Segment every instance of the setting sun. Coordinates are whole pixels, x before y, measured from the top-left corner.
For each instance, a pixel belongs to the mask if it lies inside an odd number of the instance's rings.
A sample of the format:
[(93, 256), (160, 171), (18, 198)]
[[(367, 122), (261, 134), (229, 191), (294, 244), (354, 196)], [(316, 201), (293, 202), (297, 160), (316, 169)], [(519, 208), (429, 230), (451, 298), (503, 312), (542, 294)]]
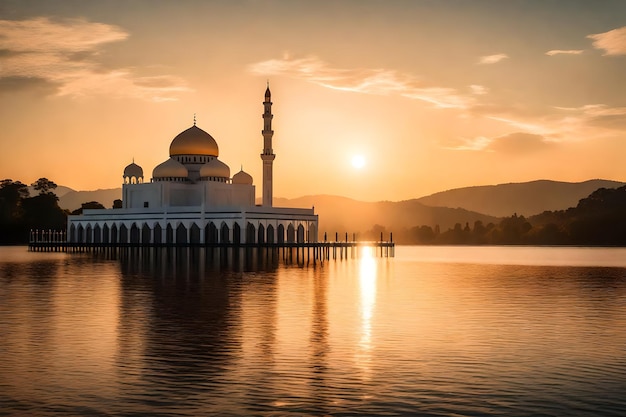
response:
[(354, 155), (352, 158), (351, 162), (353, 167), (359, 169), (363, 168), (365, 166), (366, 162), (365, 157), (362, 155)]

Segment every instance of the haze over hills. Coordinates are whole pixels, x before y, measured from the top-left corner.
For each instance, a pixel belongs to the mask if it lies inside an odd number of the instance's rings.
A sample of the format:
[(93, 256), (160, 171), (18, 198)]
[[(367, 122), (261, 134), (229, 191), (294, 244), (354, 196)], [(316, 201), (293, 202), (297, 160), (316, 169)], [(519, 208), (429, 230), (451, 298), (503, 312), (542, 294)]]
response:
[(346, 232), (351, 233), (365, 232), (372, 229), (373, 225), (379, 225), (390, 231), (397, 231), (417, 226), (426, 225), (434, 227), (438, 225), (443, 230), (453, 227), (455, 223), (473, 223), (478, 220), (486, 223), (498, 221), (494, 217), (458, 208), (434, 207), (427, 206), (415, 200), (395, 202), (384, 201), (380, 202), (363, 202), (344, 197), (324, 195), (315, 195), (293, 199), (275, 198), (275, 205), (289, 207), (315, 207), (316, 212), (319, 216), (319, 227), (320, 233), (327, 232), (334, 241), (334, 232), (339, 232), (340, 239), (344, 237)]
[[(121, 188), (116, 188), (112, 189), (102, 189), (90, 191), (77, 191), (70, 189), (62, 194), (56, 193), (59, 198), (59, 207), (72, 211), (80, 208), (82, 203), (93, 201), (99, 202), (107, 208), (111, 208), (113, 205), (113, 201), (122, 197), (122, 193)], [(62, 187), (60, 185), (57, 190)]]
[(538, 214), (547, 210), (551, 211), (565, 209), (576, 206), (579, 200), (586, 197), (594, 191), (600, 188), (616, 188), (626, 184), (622, 182), (598, 179), (575, 183), (544, 180), (521, 183), (513, 183), (485, 186), (478, 186), (454, 189), (437, 193), (417, 199), (421, 203), (429, 206), (442, 207), (459, 207), (497, 217), (509, 216), (515, 213), (526, 216)]
[[(314, 207), (320, 219), (320, 233), (326, 232), (334, 239), (335, 231), (340, 234), (366, 232), (376, 225), (382, 226), (389, 231), (398, 231), (424, 225), (434, 227), (438, 225), (442, 231), (452, 228), (457, 223), (473, 225), (478, 219), (485, 224), (492, 222), (497, 223), (497, 217), (510, 216), (514, 213), (528, 217), (549, 210), (563, 210), (577, 205), (579, 200), (586, 197), (599, 188), (615, 188), (625, 184), (621, 182), (605, 180), (592, 180), (576, 183), (540, 180), (524, 183), (516, 183), (462, 188), (445, 191), (421, 198), (396, 202), (385, 201), (377, 202), (363, 202), (340, 196), (322, 195), (306, 196), (292, 199), (274, 198), (274, 205), (288, 207)], [(75, 210), (87, 201), (98, 201), (106, 207), (112, 207), (113, 200), (121, 198), (121, 188), (90, 191), (76, 191), (60, 185), (61, 193), (59, 204), (64, 209)]]

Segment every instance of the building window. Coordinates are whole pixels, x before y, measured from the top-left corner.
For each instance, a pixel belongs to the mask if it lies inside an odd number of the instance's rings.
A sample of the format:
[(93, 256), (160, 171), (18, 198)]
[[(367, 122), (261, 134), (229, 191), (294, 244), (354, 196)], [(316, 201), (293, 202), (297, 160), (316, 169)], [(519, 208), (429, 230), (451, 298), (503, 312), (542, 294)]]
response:
[(147, 202), (144, 202), (144, 208), (148, 208), (149, 206), (149, 202), (145, 201)]

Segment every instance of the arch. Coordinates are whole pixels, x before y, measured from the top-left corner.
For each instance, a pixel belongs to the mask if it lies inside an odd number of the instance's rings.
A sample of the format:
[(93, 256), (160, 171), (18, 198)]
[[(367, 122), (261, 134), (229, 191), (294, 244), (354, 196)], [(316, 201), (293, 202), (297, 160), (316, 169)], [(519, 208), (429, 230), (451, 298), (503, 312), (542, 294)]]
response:
[(222, 223), (220, 230), (220, 238), (219, 236), (220, 243), (226, 243), (226, 244), (230, 243), (230, 230), (227, 224), (226, 223)]
[(110, 231), (109, 227), (106, 223), (103, 225), (102, 232), (102, 243), (110, 243)]
[(92, 228), (90, 224), (88, 224), (85, 230), (85, 242), (88, 243), (92, 243)]
[(163, 243), (162, 238), (162, 228), (160, 224), (158, 223), (156, 223), (154, 228), (153, 235), (153, 242), (156, 244), (161, 244)]
[(140, 231), (136, 223), (131, 224), (130, 233), (130, 243), (136, 245), (140, 244)]
[(218, 232), (217, 228), (213, 222), (210, 222), (206, 225), (205, 230), (205, 244), (214, 244), (218, 243)]
[(128, 229), (125, 224), (121, 224), (120, 228), (119, 229), (119, 242), (122, 243), (128, 243)]
[(280, 224), (277, 229), (277, 243), (281, 244), (285, 242), (285, 229), (283, 224)]
[(174, 233), (172, 225), (169, 223), (168, 222), (166, 229), (166, 243), (169, 244), (173, 244), (174, 242)]
[(69, 234), (69, 241), (73, 243), (76, 242), (76, 228), (74, 224), (71, 224)]
[(289, 224), (288, 228), (287, 229), (287, 242), (290, 243), (294, 243), (295, 241), (295, 230), (293, 224)]
[(265, 242), (265, 226), (264, 228), (263, 224), (260, 224), (258, 229), (257, 238), (257, 243), (262, 244), (266, 243)]
[(86, 242), (85, 241), (84, 236), (84, 229), (81, 223), (78, 227), (77, 230), (77, 242), (82, 243)]
[(147, 245), (152, 243), (151, 229), (147, 223), (144, 223), (141, 230), (141, 242), (143, 245)]
[(305, 230), (302, 224), (300, 224), (297, 229), (297, 242), (299, 243), (303, 243), (305, 240)]
[(241, 228), (240, 226), (236, 221), (233, 226), (233, 243), (236, 245), (240, 245), (241, 243)]
[(180, 223), (176, 229), (176, 242), (175, 242), (177, 245), (182, 244), (186, 244), (188, 243), (187, 236), (187, 229), (184, 224)]
[(311, 242), (318, 242), (317, 228), (315, 223), (311, 223), (309, 226), (308, 235), (308, 241)]
[(93, 242), (98, 244), (102, 242), (101, 229), (99, 224), (97, 224), (94, 226), (93, 233)]
[(111, 237), (110, 242), (113, 244), (117, 244), (119, 241), (118, 228), (116, 224), (114, 223), (111, 228)]
[(190, 228), (190, 233), (189, 237), (190, 237), (189, 243), (194, 244), (199, 244), (200, 242), (200, 230), (199, 226), (195, 223), (192, 223), (191, 227)]
[(246, 234), (245, 243), (248, 244), (254, 244), (255, 242), (255, 237), (256, 231), (255, 227), (252, 223), (248, 222), (246, 229)]
[(266, 242), (271, 244), (275, 243), (274, 229), (273, 225), (269, 224), (267, 228), (267, 237)]

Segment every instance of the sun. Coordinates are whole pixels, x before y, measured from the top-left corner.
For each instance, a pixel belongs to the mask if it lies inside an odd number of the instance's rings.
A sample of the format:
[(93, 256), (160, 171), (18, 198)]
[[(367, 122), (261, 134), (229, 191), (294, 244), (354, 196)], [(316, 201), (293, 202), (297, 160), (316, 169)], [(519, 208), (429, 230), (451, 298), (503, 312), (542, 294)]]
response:
[(352, 158), (351, 162), (353, 167), (359, 169), (363, 168), (365, 166), (366, 162), (365, 157), (362, 155), (354, 155)]

